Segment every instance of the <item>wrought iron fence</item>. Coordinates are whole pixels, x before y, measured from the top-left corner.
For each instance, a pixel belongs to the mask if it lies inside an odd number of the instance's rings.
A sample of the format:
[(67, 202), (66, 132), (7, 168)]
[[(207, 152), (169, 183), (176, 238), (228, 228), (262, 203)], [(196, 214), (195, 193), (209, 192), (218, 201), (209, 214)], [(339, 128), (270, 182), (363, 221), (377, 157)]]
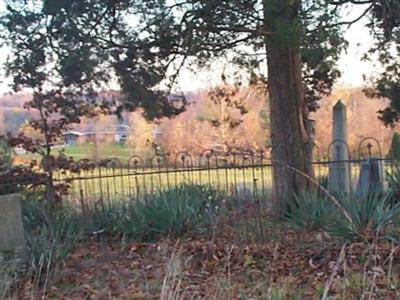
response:
[[(194, 184), (211, 186), (221, 192), (235, 196), (247, 194), (256, 195), (262, 199), (269, 199), (273, 191), (273, 168), (289, 168), (296, 169), (296, 164), (286, 166), (272, 161), (269, 157), (270, 149), (254, 151), (234, 149), (226, 153), (221, 153), (211, 150), (205, 150), (201, 154), (194, 156), (187, 152), (180, 152), (174, 158), (158, 153), (147, 164), (140, 156), (132, 156), (124, 164), (121, 160), (114, 158), (99, 162), (84, 159), (76, 162), (76, 170), (80, 170), (79, 165), (91, 165), (89, 169), (72, 172), (55, 172), (55, 182), (67, 184), (70, 188), (65, 196), (67, 200), (85, 205), (89, 203), (109, 203), (115, 200), (133, 200), (140, 199), (143, 195), (177, 187), (182, 184)], [(328, 154), (324, 156), (320, 155), (318, 147), (314, 146), (315, 160), (310, 163), (317, 181), (326, 187), (328, 184), (329, 166), (333, 164), (349, 164), (350, 168), (351, 188), (354, 192), (360, 170), (360, 164), (367, 159), (376, 159), (384, 162), (386, 172), (391, 173), (398, 164), (396, 159), (383, 157), (379, 144), (374, 138), (365, 138), (360, 143), (357, 157), (352, 156), (349, 150), (349, 159), (339, 161), (335, 159), (335, 153), (342, 147), (349, 148), (347, 144), (341, 141), (333, 141), (328, 148)], [(26, 182), (21, 186), (29, 187), (32, 183)], [(5, 186), (0, 181), (0, 189)], [(293, 176), (297, 173), (293, 170)]]
[[(160, 154), (153, 157), (150, 164), (145, 164), (141, 157), (135, 156), (129, 159), (128, 164), (123, 164), (119, 159), (111, 159), (100, 165), (93, 161), (89, 162), (97, 166), (88, 170), (57, 175), (56, 182), (66, 183), (70, 185), (69, 193), (66, 197), (71, 201), (88, 202), (96, 201), (109, 202), (116, 200), (133, 200), (141, 198), (146, 194), (158, 192), (177, 187), (183, 184), (208, 185), (223, 193), (239, 195), (245, 193), (254, 194), (256, 193), (266, 199), (272, 188), (272, 164), (265, 156), (263, 150), (257, 153), (248, 151), (239, 153), (234, 152), (226, 153), (217, 153), (211, 150), (206, 150), (199, 156), (195, 157), (186, 152), (179, 153), (173, 161)], [(89, 163), (81, 161), (76, 163)]]

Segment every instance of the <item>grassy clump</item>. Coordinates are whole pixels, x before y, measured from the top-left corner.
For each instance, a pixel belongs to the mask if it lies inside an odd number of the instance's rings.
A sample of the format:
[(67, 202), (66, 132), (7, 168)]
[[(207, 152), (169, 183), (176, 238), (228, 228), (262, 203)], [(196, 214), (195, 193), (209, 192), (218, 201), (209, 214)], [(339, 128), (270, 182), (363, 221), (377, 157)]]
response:
[(319, 230), (327, 227), (331, 221), (333, 216), (334, 209), (332, 203), (322, 194), (316, 191), (306, 191), (294, 196), (293, 201), (288, 203), (288, 212), (285, 217), (289, 222), (293, 224), (297, 227), (302, 228), (308, 230)]
[(338, 216), (327, 229), (331, 233), (336, 236), (347, 240), (366, 239), (372, 239), (379, 236), (389, 237), (393, 229), (395, 229), (400, 213), (400, 203), (393, 204), (392, 197), (392, 192), (388, 192), (384, 194), (369, 195), (368, 197), (361, 199), (354, 195), (340, 197), (339, 200), (340, 204), (349, 216), (352, 222), (341, 216), (338, 211)]
[(27, 277), (31, 280), (32, 288), (42, 287), (54, 273), (68, 258), (68, 256), (82, 236), (83, 232), (80, 225), (79, 217), (74, 210), (64, 207), (51, 207), (37, 194), (33, 194), (28, 196), (21, 202), (25, 233), (26, 245), (25, 251), (16, 255), (13, 253), (0, 253), (0, 299), (7, 296), (8, 292), (12, 294), (12, 290), (20, 277)]
[(35, 276), (41, 276), (39, 274), (52, 272), (53, 269), (61, 264), (67, 259), (68, 255), (82, 236), (83, 232), (80, 223), (78, 214), (73, 209), (65, 207), (51, 207), (44, 201), (39, 201), (36, 199), (28, 199), (24, 201), (22, 206), (27, 247), (27, 257), (30, 272)]
[(400, 196), (400, 168), (399, 164), (395, 163), (392, 167), (390, 171), (386, 172), (386, 176), (389, 188), (393, 191), (393, 202), (399, 202)]
[(104, 211), (99, 210), (91, 215), (91, 228), (95, 231), (100, 231), (105, 230), (107, 234), (114, 235), (120, 235), (123, 240), (129, 240), (150, 241), (166, 235), (180, 236), (190, 231), (201, 228), (206, 225), (211, 223), (217, 214), (218, 208), (219, 196), (216, 191), (208, 187), (193, 185), (181, 185), (173, 189), (145, 195), (141, 200), (126, 202), (115, 202), (110, 204)]
[(67, 260), (69, 255), (81, 238), (95, 231), (104, 231), (111, 236), (119, 236), (124, 240), (150, 241), (168, 235), (180, 236), (190, 231), (202, 229), (213, 221), (218, 212), (219, 195), (215, 190), (206, 187), (193, 185), (181, 185), (173, 189), (145, 195), (141, 200), (126, 202), (121, 201), (112, 203), (105, 208), (83, 215), (76, 210), (65, 205), (52, 207), (37, 194), (28, 196), (22, 203), (22, 211), (25, 230), (26, 244), (26, 253), (23, 261), (18, 263), (17, 273), (8, 266), (16, 261), (12, 259), (7, 260), (0, 255), (0, 298), (8, 293), (19, 277), (26, 276), (31, 279), (32, 287), (41, 287), (45, 290), (49, 279), (63, 264)]
[(8, 294), (17, 281), (18, 275), (17, 269), (20, 265), (20, 261), (14, 256), (7, 255), (6, 253), (0, 253), (0, 299), (7, 299)]
[[(309, 230), (324, 230), (328, 232), (332, 235), (346, 240), (369, 239), (379, 236), (389, 236), (392, 229), (395, 229), (400, 217), (400, 203), (393, 203), (393, 193), (389, 192), (384, 194), (371, 195), (364, 199), (359, 198), (355, 195), (343, 195), (337, 198), (338, 202), (342, 209), (334, 205), (331, 199), (318, 192), (306, 192), (294, 197), (294, 201), (289, 204), (289, 211), (285, 219), (298, 227)], [(345, 217), (343, 212), (345, 212), (349, 218)]]

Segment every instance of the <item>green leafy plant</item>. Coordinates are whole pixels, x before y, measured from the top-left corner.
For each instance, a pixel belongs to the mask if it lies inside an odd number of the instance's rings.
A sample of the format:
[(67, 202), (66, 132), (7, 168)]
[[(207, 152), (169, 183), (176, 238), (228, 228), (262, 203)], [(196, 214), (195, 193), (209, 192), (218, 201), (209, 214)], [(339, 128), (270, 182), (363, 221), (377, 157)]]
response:
[(392, 192), (383, 194), (369, 195), (366, 199), (361, 199), (354, 195), (350, 196), (342, 196), (339, 200), (341, 205), (351, 218), (352, 224), (345, 218), (337, 217), (326, 229), (333, 235), (347, 240), (368, 239), (366, 240), (372, 239), (378, 236), (387, 236), (396, 223), (400, 213), (400, 203), (394, 204), (392, 202)]
[(392, 190), (393, 194), (393, 200), (397, 203), (400, 198), (400, 167), (397, 163), (395, 164), (389, 169), (391, 170), (386, 172), (386, 176), (389, 188)]
[(392, 158), (396, 159), (400, 159), (400, 134), (396, 132), (395, 132), (392, 137), (391, 147), (389, 152), (389, 156)]
[(219, 196), (216, 191), (207, 187), (192, 185), (182, 185), (175, 188), (146, 195), (140, 201), (120, 202), (113, 203), (104, 211), (97, 211), (91, 217), (91, 228), (97, 231), (105, 230), (107, 234), (116, 235), (121, 235), (124, 240), (153, 240), (161, 236), (170, 235), (180, 236), (191, 230), (197, 229), (211, 223), (219, 210), (217, 205)]
[[(11, 168), (13, 160), (13, 155), (12, 150), (4, 140), (3, 142), (0, 138), (0, 174), (6, 172)], [(16, 185), (12, 184), (4, 184), (0, 185), (0, 195), (9, 194), (13, 193), (17, 191)]]
[(10, 167), (12, 163), (12, 150), (7, 144), (5, 141), (0, 141), (0, 171), (2, 171), (2, 170)]
[(0, 252), (0, 299), (11, 299), (10, 294), (14, 285), (15, 285), (18, 279), (18, 274), (17, 270), (21, 265), (21, 260), (13, 255), (11, 256)]
[(294, 201), (288, 203), (289, 208), (287, 213), (285, 217), (289, 222), (301, 228), (312, 230), (319, 230), (324, 228), (330, 221), (333, 215), (333, 211), (334, 211), (332, 203), (325, 197), (320, 193), (316, 191), (306, 191), (294, 196)]
[(329, 179), (327, 175), (322, 175), (324, 176), (320, 176), (318, 180), (320, 185), (324, 188), (327, 189), (328, 189), (329, 183)]
[(82, 235), (82, 231), (79, 221), (79, 217), (73, 209), (62, 207), (50, 207), (46, 202), (35, 199), (28, 199), (23, 202), (22, 208), (23, 210), (24, 223), (27, 246), (27, 253), (30, 273), (40, 279), (42, 275), (49, 276), (53, 271), (56, 268), (65, 261)]
[(388, 192), (384, 194), (369, 195), (366, 199), (361, 199), (355, 195), (342, 195), (337, 198), (340, 205), (349, 217), (349, 219), (342, 216), (342, 212), (327, 198), (317, 192), (305, 192), (294, 197), (295, 201), (289, 204), (289, 212), (285, 217), (290, 223), (296, 226), (310, 230), (324, 230), (334, 236), (350, 241), (360, 239), (369, 240), (378, 236), (383, 237), (390, 237), (391, 230), (398, 221), (400, 216), (400, 203), (393, 203), (393, 192)]

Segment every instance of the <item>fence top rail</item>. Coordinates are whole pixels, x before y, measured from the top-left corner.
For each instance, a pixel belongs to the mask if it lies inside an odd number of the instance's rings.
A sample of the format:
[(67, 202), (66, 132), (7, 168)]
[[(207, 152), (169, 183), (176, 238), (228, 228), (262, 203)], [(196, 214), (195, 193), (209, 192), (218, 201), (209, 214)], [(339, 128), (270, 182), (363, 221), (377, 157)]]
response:
[[(160, 168), (156, 167), (145, 169), (147, 168), (142, 168), (134, 169), (121, 167), (117, 168), (97, 167), (95, 169), (85, 170), (75, 173), (75, 176), (58, 177), (54, 178), (53, 182), (69, 182), (83, 180), (91, 180), (113, 178), (120, 177), (143, 176), (152, 176), (162, 174), (174, 174), (192, 172), (199, 172), (229, 170), (247, 170), (265, 168), (285, 167), (286, 166), (271, 162), (266, 163), (238, 164), (233, 164), (210, 166), (212, 165), (204, 166), (192, 166), (172, 168)], [(382, 162), (395, 164), (400, 163), (399, 159), (391, 158), (372, 158), (341, 160), (334, 160), (314, 161), (307, 164), (315, 166), (321, 166), (326, 167), (332, 164), (350, 163), (351, 164), (360, 164), (366, 161), (382, 161)], [(20, 185), (36, 185), (45, 184), (47, 180), (43, 179), (44, 180), (14, 182), (0, 183), (0, 186), (7, 186), (19, 184)], [(114, 171), (112, 173), (100, 171), (105, 169), (112, 170)], [(287, 166), (295, 168), (300, 164), (292, 164)], [(83, 173), (87, 173), (84, 177), (79, 175)], [(87, 175), (88, 171), (93, 174)]]

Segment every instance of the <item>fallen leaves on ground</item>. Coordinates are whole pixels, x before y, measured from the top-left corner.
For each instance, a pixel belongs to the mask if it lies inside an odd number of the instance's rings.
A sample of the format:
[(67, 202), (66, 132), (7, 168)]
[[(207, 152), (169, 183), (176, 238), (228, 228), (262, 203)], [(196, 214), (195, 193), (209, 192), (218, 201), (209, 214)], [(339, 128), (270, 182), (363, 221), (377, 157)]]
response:
[[(49, 283), (45, 295), (46, 299), (161, 299), (232, 299), (263, 299), (272, 295), (286, 299), (297, 296), (301, 299), (319, 299), (323, 292), (337, 262), (343, 243), (330, 237), (321, 238), (321, 233), (299, 231), (288, 228), (284, 228), (278, 232), (266, 228), (263, 234), (263, 242), (238, 240), (237, 228), (230, 222), (221, 222), (216, 230), (209, 229), (213, 233), (194, 234), (181, 239), (166, 238), (154, 243), (129, 243), (123, 244), (117, 240), (96, 241), (91, 239), (80, 244), (75, 250), (66, 264), (59, 269)], [(397, 292), (399, 277), (400, 248), (388, 242), (382, 241), (378, 244), (353, 243), (345, 247), (345, 258), (334, 277), (329, 288), (330, 299), (394, 299), (400, 296)], [(29, 280), (20, 283), (19, 295), (25, 295)], [(37, 290), (37, 299), (42, 298), (43, 290)]]

